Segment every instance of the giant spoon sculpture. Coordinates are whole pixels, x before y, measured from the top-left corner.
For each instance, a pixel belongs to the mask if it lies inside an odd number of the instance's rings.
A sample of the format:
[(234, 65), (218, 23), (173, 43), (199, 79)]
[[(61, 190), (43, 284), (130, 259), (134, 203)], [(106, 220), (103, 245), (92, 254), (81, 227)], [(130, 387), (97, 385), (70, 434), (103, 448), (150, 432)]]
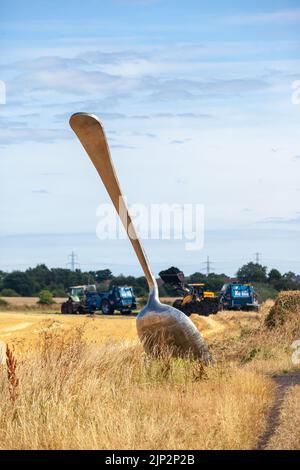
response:
[(110, 154), (108, 145), (102, 125), (97, 116), (86, 113), (76, 113), (71, 116), (70, 125), (83, 146), (95, 167), (109, 195), (127, 233), (147, 280), (150, 292), (147, 304), (138, 315), (136, 320), (137, 332), (146, 352), (152, 354), (160, 354), (165, 351), (170, 351), (173, 356), (188, 356), (199, 359), (206, 364), (212, 360), (206, 344), (198, 330), (192, 322), (185, 314), (171, 306), (163, 304), (159, 301), (157, 283), (151, 271), (148, 260), (141, 243), (137, 235), (130, 215), (127, 208)]

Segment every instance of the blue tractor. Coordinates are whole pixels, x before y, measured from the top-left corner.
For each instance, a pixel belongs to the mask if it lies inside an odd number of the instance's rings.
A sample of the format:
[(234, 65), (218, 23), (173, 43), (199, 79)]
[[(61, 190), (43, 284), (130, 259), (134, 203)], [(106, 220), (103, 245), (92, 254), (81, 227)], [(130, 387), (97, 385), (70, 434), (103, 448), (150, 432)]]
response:
[(84, 285), (80, 286), (74, 286), (70, 287), (68, 292), (69, 296), (68, 300), (61, 305), (61, 313), (66, 314), (76, 314), (93, 313), (101, 310), (104, 315), (112, 315), (116, 309), (123, 314), (130, 314), (136, 307), (136, 299), (132, 288), (127, 286), (112, 286), (110, 290), (99, 292), (95, 285)]
[(259, 305), (256, 293), (253, 286), (235, 283), (230, 283), (228, 284), (224, 284), (221, 290), (219, 298), (220, 308), (224, 310), (233, 310), (256, 311), (259, 309)]

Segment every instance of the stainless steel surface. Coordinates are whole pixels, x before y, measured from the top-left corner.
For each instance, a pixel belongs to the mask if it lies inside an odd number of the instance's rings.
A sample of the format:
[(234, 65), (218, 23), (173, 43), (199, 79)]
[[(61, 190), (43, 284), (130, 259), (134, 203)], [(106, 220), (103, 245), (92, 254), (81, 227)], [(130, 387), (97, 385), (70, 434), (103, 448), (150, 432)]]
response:
[(4, 365), (6, 362), (6, 344), (2, 341), (0, 339), (0, 365)]
[(136, 232), (122, 193), (112, 160), (102, 124), (96, 115), (85, 113), (76, 113), (70, 117), (70, 125), (85, 149), (96, 169), (118, 213), (137, 256), (148, 283), (150, 292), (148, 302), (137, 317), (136, 322), (138, 334), (147, 352), (157, 354), (168, 350), (175, 356), (190, 355), (200, 359), (207, 363), (211, 361), (207, 346), (198, 330), (187, 316), (175, 308), (161, 303), (158, 298), (158, 288), (147, 258)]
[(169, 353), (174, 356), (188, 356), (202, 360), (204, 364), (209, 364), (212, 359), (207, 346), (200, 333), (193, 323), (184, 313), (173, 307), (162, 303), (159, 301), (157, 293), (154, 288), (150, 288), (148, 302), (138, 315), (136, 322), (138, 334), (145, 350), (149, 353), (154, 354)]

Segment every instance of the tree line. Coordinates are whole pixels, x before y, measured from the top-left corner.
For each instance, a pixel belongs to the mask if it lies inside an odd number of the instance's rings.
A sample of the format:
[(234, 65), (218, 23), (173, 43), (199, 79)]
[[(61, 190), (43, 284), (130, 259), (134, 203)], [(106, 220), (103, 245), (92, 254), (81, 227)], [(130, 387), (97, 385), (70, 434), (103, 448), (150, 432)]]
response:
[[(17, 270), (9, 273), (0, 270), (0, 296), (38, 296), (42, 290), (47, 289), (56, 297), (62, 297), (66, 296), (67, 289), (71, 286), (89, 284), (96, 284), (99, 290), (107, 290), (113, 285), (128, 285), (133, 286), (136, 296), (146, 296), (148, 292), (147, 282), (144, 276), (139, 277), (120, 275), (114, 276), (110, 269), (106, 269), (84, 272), (79, 269), (73, 270), (61, 268), (49, 268), (44, 264), (40, 264), (33, 268), (29, 268), (24, 271)], [(300, 277), (291, 271), (283, 274), (277, 269), (272, 269), (268, 271), (267, 267), (257, 263), (251, 262), (242, 266), (238, 271), (234, 280), (225, 274), (210, 273), (209, 275), (200, 272), (196, 272), (186, 277), (186, 283), (204, 283), (208, 289), (218, 293), (225, 282), (237, 281), (243, 283), (252, 283), (256, 288), (261, 299), (274, 298), (280, 290), (295, 290), (300, 289)], [(172, 287), (166, 284), (159, 283), (160, 296), (173, 296), (177, 294)]]

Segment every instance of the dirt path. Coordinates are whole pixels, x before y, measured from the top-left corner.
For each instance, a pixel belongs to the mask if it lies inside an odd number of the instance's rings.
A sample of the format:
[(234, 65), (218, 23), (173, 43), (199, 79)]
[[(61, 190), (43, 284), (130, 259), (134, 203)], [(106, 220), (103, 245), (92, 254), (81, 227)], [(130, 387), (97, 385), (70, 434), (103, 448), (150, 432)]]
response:
[(275, 397), (274, 403), (271, 409), (269, 414), (266, 428), (264, 433), (260, 438), (255, 450), (265, 450), (273, 435), (274, 435), (279, 424), (282, 405), (284, 401), (286, 393), (291, 386), (300, 385), (300, 369), (288, 374), (283, 374), (272, 377), (277, 387)]
[(14, 326), (1, 328), (1, 331), (5, 333), (20, 330), (22, 330), (26, 328), (31, 325), (32, 325), (32, 322), (24, 322)]

